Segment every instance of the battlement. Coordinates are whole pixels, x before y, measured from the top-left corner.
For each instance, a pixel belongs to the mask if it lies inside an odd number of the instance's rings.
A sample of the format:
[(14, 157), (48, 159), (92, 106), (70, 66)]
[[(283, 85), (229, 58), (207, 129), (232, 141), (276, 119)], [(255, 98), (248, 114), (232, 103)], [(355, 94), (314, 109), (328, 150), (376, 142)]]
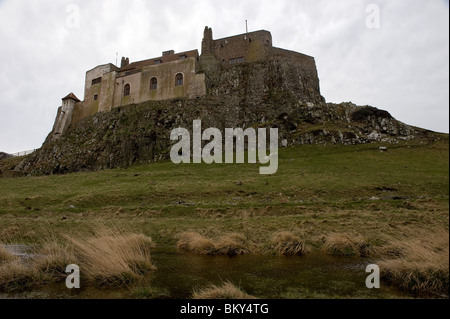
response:
[(204, 36), (202, 43), (202, 55), (213, 55), (223, 68), (232, 67), (234, 64), (246, 62), (256, 62), (261, 60), (268, 56), (272, 47), (272, 36), (270, 32), (265, 30), (261, 30), (223, 38), (214, 40), (213, 37), (213, 33), (211, 28), (205, 27)]

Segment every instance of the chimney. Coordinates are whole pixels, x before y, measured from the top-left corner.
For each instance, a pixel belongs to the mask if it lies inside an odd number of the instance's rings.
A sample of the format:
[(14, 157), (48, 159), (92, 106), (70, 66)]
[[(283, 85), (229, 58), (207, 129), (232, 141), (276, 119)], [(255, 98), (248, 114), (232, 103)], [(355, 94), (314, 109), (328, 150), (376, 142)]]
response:
[(123, 68), (129, 65), (129, 58), (122, 57), (121, 62), (121, 68)]

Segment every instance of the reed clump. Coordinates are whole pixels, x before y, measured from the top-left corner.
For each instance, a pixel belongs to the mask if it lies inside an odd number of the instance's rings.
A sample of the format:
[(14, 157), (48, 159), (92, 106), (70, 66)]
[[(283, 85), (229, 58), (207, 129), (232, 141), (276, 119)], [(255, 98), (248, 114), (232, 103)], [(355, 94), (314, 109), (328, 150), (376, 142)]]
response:
[(390, 245), (386, 248), (388, 253), (394, 251), (397, 253), (393, 256), (391, 255), (382, 259), (379, 263), (382, 279), (405, 290), (416, 293), (431, 293), (448, 295), (449, 287), (449, 233), (441, 230), (422, 234), (419, 239), (410, 239), (404, 238), (390, 241)]
[(327, 254), (334, 255), (349, 256), (353, 256), (358, 255), (362, 257), (366, 257), (372, 253), (372, 249), (369, 243), (360, 236), (350, 236), (349, 234), (341, 233), (333, 233), (326, 236), (324, 240), (325, 241), (322, 247), (322, 251)]
[(230, 282), (226, 282), (221, 285), (214, 285), (212, 284), (204, 288), (195, 290), (192, 297), (194, 299), (257, 299), (253, 296), (248, 294)]
[(284, 231), (285, 232), (279, 232), (274, 234), (271, 241), (272, 245), (271, 248), (277, 255), (290, 256), (299, 256), (307, 254), (307, 250), (305, 242), (295, 235), (293, 233)]
[(150, 252), (154, 245), (150, 237), (140, 234), (125, 234), (115, 231), (102, 231), (95, 236), (87, 239), (71, 236), (67, 236), (68, 241), (73, 245), (74, 252), (84, 276), (88, 281), (92, 281), (101, 286), (106, 285), (117, 285), (119, 286), (128, 284), (139, 279), (139, 276), (156, 269), (151, 260)]
[(4, 247), (0, 246), (0, 290), (6, 291), (30, 288), (40, 284), (62, 280), (67, 277), (66, 267), (71, 264), (77, 264), (80, 268), (82, 281), (100, 286), (123, 286), (139, 280), (149, 272), (157, 269), (152, 263), (150, 253), (154, 245), (152, 239), (142, 234), (127, 233), (112, 229), (98, 231), (89, 237), (81, 235), (67, 235), (60, 237), (51, 235), (44, 237), (41, 243), (34, 250), (32, 255), (26, 259), (20, 258), (7, 251)]
[(176, 237), (178, 238), (177, 247), (178, 249), (191, 252), (198, 254), (205, 255), (213, 255), (215, 250), (215, 245), (213, 241), (195, 232), (183, 232)]
[(234, 256), (247, 254), (251, 252), (251, 245), (243, 235), (233, 233), (224, 235), (217, 239), (208, 238), (195, 232), (184, 232), (177, 236), (178, 238), (177, 249), (183, 250), (203, 255), (209, 255), (213, 256), (222, 255)]
[(4, 263), (0, 265), (0, 291), (22, 291), (33, 287), (37, 284), (42, 282), (42, 275), (32, 267), (27, 265), (19, 259), (17, 259)]

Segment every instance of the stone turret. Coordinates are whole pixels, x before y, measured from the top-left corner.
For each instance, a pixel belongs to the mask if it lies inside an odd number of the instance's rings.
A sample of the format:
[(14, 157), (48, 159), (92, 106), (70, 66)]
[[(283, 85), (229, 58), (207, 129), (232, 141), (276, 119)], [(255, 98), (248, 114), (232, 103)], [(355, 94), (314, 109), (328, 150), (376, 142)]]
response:
[(213, 52), (213, 37), (212, 28), (209, 28), (207, 25), (204, 30), (204, 36), (202, 42), (202, 55), (212, 54)]
[(80, 102), (80, 100), (73, 93), (69, 93), (66, 97), (62, 98), (62, 106), (58, 110), (57, 116), (55, 122), (52, 132), (52, 137), (54, 140), (57, 139), (66, 132), (72, 121), (73, 111), (76, 104)]

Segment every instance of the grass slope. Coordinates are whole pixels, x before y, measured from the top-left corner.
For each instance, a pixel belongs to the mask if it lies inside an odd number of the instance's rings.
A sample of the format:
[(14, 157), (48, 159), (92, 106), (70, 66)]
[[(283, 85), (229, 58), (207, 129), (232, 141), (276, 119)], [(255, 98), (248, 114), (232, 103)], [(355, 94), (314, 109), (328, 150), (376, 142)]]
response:
[[(403, 257), (400, 242), (419, 241), (430, 234), (447, 235), (446, 250), (440, 245), (435, 252), (446, 258), (448, 288), (449, 179), (449, 144), (418, 145), (406, 143), (388, 147), (388, 152), (379, 152), (378, 145), (334, 146), (302, 146), (280, 150), (279, 170), (276, 175), (267, 176), (259, 175), (259, 164), (190, 164), (178, 165), (166, 162), (120, 169), (52, 176), (17, 178), (0, 178), (0, 242), (39, 243), (40, 239), (49, 229), (56, 234), (85, 233), (91, 234), (96, 227), (110, 226), (123, 228), (150, 236), (157, 245), (175, 247), (182, 232), (195, 232), (213, 242), (237, 233), (242, 243), (249, 243), (249, 247), (239, 248), (260, 253), (277, 253), (276, 234), (287, 232), (300, 243), (313, 251), (317, 249), (339, 251), (339, 245), (345, 245), (346, 254), (371, 254), (384, 260)], [(340, 242), (333, 242), (333, 238), (341, 238)], [(415, 258), (415, 265), (420, 264)]]
[[(342, 230), (368, 228), (370, 232), (389, 232), (392, 226), (407, 223), (423, 228), (438, 226), (448, 227), (449, 161), (448, 145), (414, 146), (403, 145), (389, 148), (389, 152), (381, 153), (375, 145), (346, 146), (304, 146), (281, 150), (278, 174), (268, 176), (258, 175), (259, 164), (194, 164), (176, 165), (170, 162), (120, 169), (65, 175), (8, 179), (0, 179), (0, 239), (7, 235), (7, 229), (15, 226), (20, 227), (23, 236), (32, 231), (41, 223), (49, 223), (56, 228), (71, 229), (97, 221), (133, 225), (154, 235), (161, 231), (174, 233), (194, 227), (198, 230), (208, 228), (214, 219), (213, 229), (235, 231), (243, 229), (251, 224), (254, 231), (261, 227), (275, 229), (284, 224), (292, 228), (310, 223), (320, 223), (322, 229), (337, 231)], [(385, 227), (372, 230), (374, 224)], [(380, 198), (375, 202), (371, 197)], [(166, 238), (170, 243), (174, 238)]]

